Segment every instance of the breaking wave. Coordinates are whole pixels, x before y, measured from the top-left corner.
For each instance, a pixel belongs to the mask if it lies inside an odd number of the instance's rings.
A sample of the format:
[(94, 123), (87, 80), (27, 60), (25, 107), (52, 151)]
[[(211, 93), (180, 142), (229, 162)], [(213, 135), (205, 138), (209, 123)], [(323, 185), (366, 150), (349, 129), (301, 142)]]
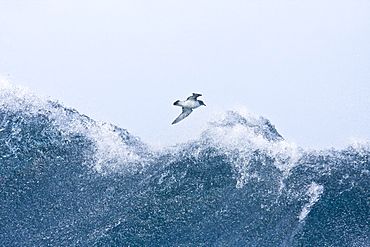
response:
[(198, 139), (156, 151), (151, 150), (147, 145), (124, 129), (113, 125), (96, 121), (54, 101), (38, 97), (27, 90), (2, 80), (0, 86), (0, 198), (0, 246), (370, 246), (370, 197), (370, 145), (366, 143), (355, 143), (342, 150), (305, 150), (293, 143), (286, 141), (268, 119), (243, 111), (228, 110), (212, 121)]

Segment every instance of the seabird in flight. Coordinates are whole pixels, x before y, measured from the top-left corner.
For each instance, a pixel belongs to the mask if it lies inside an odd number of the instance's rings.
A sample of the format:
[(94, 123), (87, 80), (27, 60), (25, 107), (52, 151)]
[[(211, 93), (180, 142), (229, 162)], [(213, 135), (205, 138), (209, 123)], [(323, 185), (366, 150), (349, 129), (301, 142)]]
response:
[(178, 100), (173, 103), (173, 105), (180, 106), (182, 107), (182, 113), (171, 123), (174, 124), (175, 124), (179, 122), (188, 116), (189, 116), (193, 109), (197, 108), (202, 105), (206, 106), (203, 101), (199, 100), (197, 100), (197, 97), (202, 96), (202, 94), (193, 93), (193, 95), (188, 97), (185, 101), (182, 101)]

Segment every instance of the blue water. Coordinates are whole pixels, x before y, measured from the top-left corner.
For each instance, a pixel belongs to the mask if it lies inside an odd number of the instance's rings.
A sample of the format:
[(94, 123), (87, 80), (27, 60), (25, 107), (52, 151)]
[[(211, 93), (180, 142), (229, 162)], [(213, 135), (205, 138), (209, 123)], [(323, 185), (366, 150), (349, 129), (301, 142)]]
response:
[(283, 138), (272, 123), (266, 119), (246, 112), (227, 111), (210, 124), (197, 140), (172, 146), (160, 151), (154, 151), (139, 139), (124, 129), (96, 121), (56, 102), (40, 98), (25, 90), (1, 81), (0, 93), (0, 246), (259, 246), (370, 246), (370, 146), (366, 143), (355, 143), (342, 150), (305, 150)]

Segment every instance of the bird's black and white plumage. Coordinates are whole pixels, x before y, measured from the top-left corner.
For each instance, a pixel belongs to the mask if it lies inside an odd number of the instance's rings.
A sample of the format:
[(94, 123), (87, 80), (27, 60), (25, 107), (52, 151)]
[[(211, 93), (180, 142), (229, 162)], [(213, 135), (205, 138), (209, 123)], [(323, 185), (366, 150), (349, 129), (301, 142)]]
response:
[(188, 116), (189, 116), (193, 109), (194, 109), (202, 105), (206, 106), (205, 105), (204, 102), (200, 100), (197, 100), (197, 97), (202, 96), (201, 94), (193, 93), (193, 95), (188, 97), (185, 101), (182, 101), (178, 100), (173, 103), (173, 105), (180, 106), (182, 107), (182, 113), (171, 123), (174, 124), (175, 124), (179, 122)]

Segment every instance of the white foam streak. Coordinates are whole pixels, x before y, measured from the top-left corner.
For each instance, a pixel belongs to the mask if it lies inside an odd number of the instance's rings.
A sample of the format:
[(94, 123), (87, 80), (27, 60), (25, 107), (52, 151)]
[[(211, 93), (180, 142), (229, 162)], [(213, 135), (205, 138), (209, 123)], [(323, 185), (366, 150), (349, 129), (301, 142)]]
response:
[(311, 210), (313, 205), (318, 201), (320, 197), (324, 190), (324, 187), (321, 185), (317, 184), (314, 182), (312, 182), (306, 193), (307, 196), (309, 196), (309, 202), (303, 206), (303, 207), (299, 216), (298, 217), (301, 222), (305, 219)]

